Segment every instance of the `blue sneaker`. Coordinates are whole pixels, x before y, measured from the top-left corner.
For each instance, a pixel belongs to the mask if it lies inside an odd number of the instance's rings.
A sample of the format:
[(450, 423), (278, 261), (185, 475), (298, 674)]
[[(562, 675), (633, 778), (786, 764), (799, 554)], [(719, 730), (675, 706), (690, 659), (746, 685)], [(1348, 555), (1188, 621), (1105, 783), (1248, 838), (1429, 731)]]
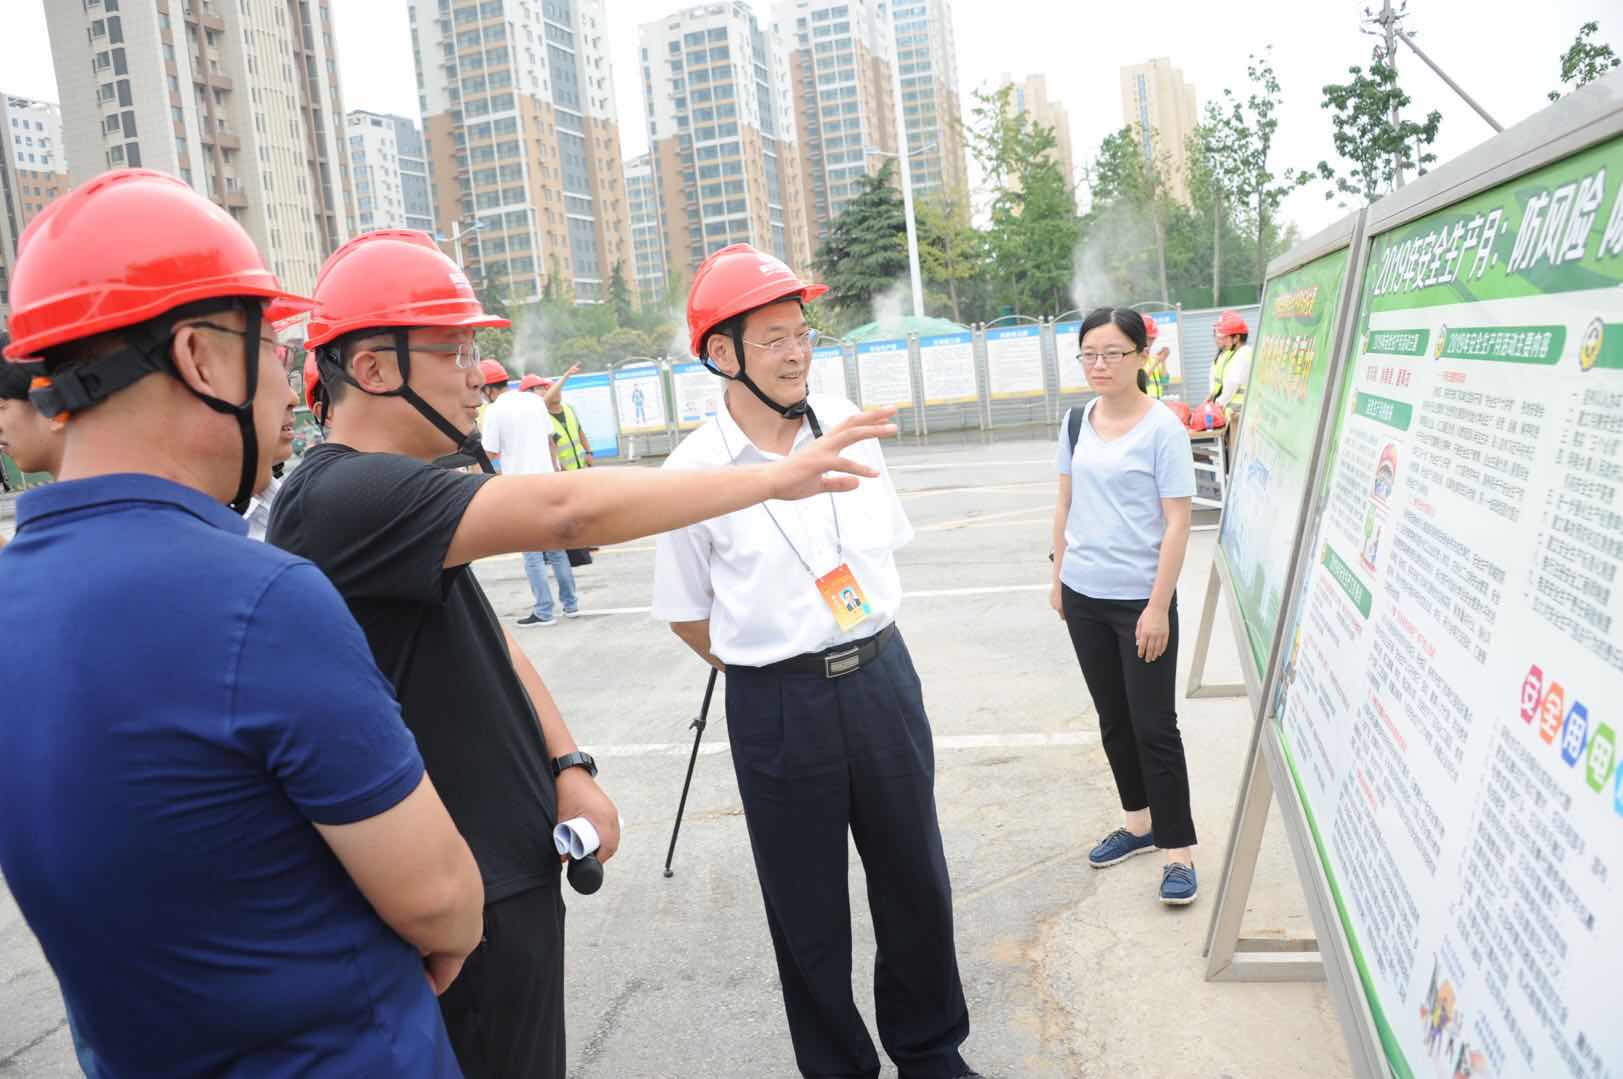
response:
[(1153, 833), (1140, 836), (1135, 835), (1124, 828), (1118, 828), (1103, 839), (1089, 852), (1088, 861), (1095, 868), (1102, 868), (1117, 864), (1135, 855), (1154, 849)]
[(1160, 902), (1169, 905), (1187, 905), (1193, 903), (1197, 894), (1197, 879), (1194, 866), (1172, 861), (1163, 867), (1163, 875), (1159, 893)]

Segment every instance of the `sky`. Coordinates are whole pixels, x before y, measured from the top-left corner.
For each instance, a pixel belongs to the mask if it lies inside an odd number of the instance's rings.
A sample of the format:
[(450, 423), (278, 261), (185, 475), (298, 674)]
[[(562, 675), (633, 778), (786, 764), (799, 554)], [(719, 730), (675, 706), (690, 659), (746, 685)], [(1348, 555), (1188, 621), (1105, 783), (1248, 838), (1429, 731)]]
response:
[[(1247, 95), (1246, 55), (1269, 45), (1282, 90), (1274, 168), (1310, 168), (1334, 156), (1330, 120), (1321, 107), (1321, 85), (1344, 79), (1349, 64), (1367, 64), (1373, 39), (1358, 30), (1365, 3), (1354, 0), (1255, 0), (1242, 4), (1165, 0), (1160, 5), (1067, 3), (1051, 0), (953, 0), (953, 19), (966, 117), (973, 89), (995, 85), (1003, 75), (1046, 74), (1050, 95), (1069, 110), (1076, 163), (1087, 161), (1103, 137), (1123, 125), (1119, 68), (1165, 56), (1193, 83), (1199, 109), (1227, 88)], [(1539, 110), (1558, 83), (1559, 59), (1584, 21), (1599, 21), (1601, 38), (1623, 54), (1623, 15), (1615, 0), (1547, 0), (1516, 13), (1484, 7), (1479, 0), (1411, 0), (1406, 27), (1420, 47), (1507, 129)], [(417, 116), (414, 66), (404, 0), (332, 0), (345, 107)], [(607, 0), (609, 37), (624, 156), (642, 153), (647, 142), (638, 53), (638, 27), (682, 8), (668, 0)], [(0, 0), (7, 32), (0, 39), (0, 92), (58, 100), (43, 5), (75, 0)], [(1435, 108), (1444, 116), (1435, 149), (1442, 163), (1491, 137), (1493, 131), (1411, 52), (1401, 51), (1400, 82), (1413, 98), (1416, 120)], [(1283, 212), (1307, 237), (1345, 214), (1317, 181), (1288, 200)], [(770, 21), (771, 3), (757, 0), (752, 4), (763, 21)]]

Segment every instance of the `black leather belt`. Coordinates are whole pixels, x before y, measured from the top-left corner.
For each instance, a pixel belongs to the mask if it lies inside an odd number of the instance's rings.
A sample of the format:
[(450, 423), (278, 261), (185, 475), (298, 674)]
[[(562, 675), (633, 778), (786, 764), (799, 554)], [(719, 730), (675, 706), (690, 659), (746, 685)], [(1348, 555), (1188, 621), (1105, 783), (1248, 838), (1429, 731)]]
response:
[(806, 654), (763, 666), (760, 670), (794, 674), (813, 675), (834, 679), (854, 672), (874, 661), (896, 631), (895, 623), (891, 623), (871, 637), (846, 643), (818, 652)]

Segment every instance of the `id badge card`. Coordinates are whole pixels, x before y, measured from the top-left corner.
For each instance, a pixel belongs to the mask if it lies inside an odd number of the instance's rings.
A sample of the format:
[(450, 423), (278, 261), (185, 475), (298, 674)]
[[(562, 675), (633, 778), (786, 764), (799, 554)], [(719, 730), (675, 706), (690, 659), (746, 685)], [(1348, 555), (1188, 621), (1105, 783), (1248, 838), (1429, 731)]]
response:
[(818, 589), (833, 615), (841, 631), (848, 631), (866, 620), (873, 612), (862, 589), (848, 565), (843, 563), (816, 581)]

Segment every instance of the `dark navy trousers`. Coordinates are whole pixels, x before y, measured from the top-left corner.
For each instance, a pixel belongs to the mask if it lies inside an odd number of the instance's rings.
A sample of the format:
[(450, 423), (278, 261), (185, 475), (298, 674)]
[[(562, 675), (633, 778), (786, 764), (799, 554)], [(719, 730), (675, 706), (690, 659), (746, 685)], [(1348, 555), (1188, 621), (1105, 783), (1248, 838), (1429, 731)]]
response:
[(852, 934), (848, 887), (848, 831), (862, 859), (877, 944), (874, 983), (879, 1038), (904, 1079), (953, 1079), (970, 1071), (958, 1051), (970, 1025), (954, 948), (951, 889), (935, 807), (933, 740), (915, 668), (899, 632), (866, 667), (836, 679), (748, 667), (728, 667), (726, 685), (727, 720), (734, 764), (776, 957), (797, 1065), (805, 1077), (876, 1077), (880, 1061), (852, 996)]

